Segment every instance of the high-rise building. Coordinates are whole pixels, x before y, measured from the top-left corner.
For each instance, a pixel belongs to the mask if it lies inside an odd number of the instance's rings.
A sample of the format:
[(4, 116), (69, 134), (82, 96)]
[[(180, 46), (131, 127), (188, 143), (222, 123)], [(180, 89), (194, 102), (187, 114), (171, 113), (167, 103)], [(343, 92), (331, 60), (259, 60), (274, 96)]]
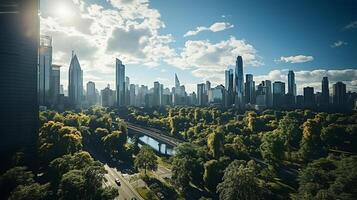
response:
[(13, 153), (20, 150), (25, 151), (25, 161), (29, 161), (30, 167), (35, 167), (35, 159), (39, 124), (38, 117), (38, 104), (37, 81), (38, 75), (37, 71), (38, 61), (38, 45), (39, 31), (38, 0), (14, 0), (10, 1), (6, 0), (0, 1), (0, 61), (1, 65), (0, 70), (0, 89), (1, 93), (0, 104), (0, 125), (1, 129), (0, 134), (1, 138), (0, 145), (0, 161), (1, 159), (0, 171), (8, 168), (11, 163), (11, 157)]
[(235, 105), (240, 108), (244, 107), (243, 106), (243, 98), (244, 88), (243, 83), (244, 85), (243, 65), (243, 61), (241, 56), (238, 56), (236, 60), (235, 77)]
[(234, 78), (234, 74), (232, 69), (230, 69), (225, 71), (225, 89), (227, 90), (226, 97), (226, 106), (231, 106), (233, 103), (233, 92)]
[(286, 96), (286, 100), (289, 107), (293, 107), (295, 105), (296, 101), (296, 90), (295, 75), (293, 71), (291, 69), (288, 73), (288, 91)]
[(102, 102), (102, 106), (105, 107), (111, 107), (115, 106), (115, 91), (114, 91), (110, 89), (110, 85), (109, 84), (106, 88), (101, 91)]
[(130, 84), (129, 89), (130, 104), (131, 106), (135, 106), (136, 104), (136, 96), (135, 91), (136, 93), (136, 88), (135, 84)]
[(250, 104), (254, 104), (255, 102), (255, 82), (253, 80), (253, 75), (251, 74), (246, 74), (245, 91), (245, 102)]
[(162, 90), (163, 90), (160, 83), (157, 80), (155, 83), (154, 81), (153, 96), (153, 102), (152, 106), (159, 106), (161, 105), (162, 97)]
[(266, 97), (267, 97), (266, 93), (266, 89), (267, 89), (263, 80), (262, 83), (261, 83), (257, 86), (256, 95), (256, 105), (258, 108), (258, 109), (262, 108), (266, 108), (267, 106), (267, 102)]
[(320, 105), (325, 106), (329, 105), (329, 97), (330, 99), (329, 90), (329, 84), (328, 77), (323, 77), (322, 81), (322, 85), (321, 100)]
[(117, 105), (120, 106), (124, 106), (125, 104), (125, 65), (123, 65), (121, 60), (117, 59), (116, 60), (116, 93), (117, 91), (116, 97)]
[(125, 105), (130, 105), (130, 96), (129, 91), (130, 87), (129, 89), (130, 84), (130, 80), (128, 76), (126, 76), (125, 79)]
[(175, 75), (175, 88), (179, 88), (180, 86), (180, 82), (178, 78), (176, 72)]
[(273, 84), (273, 106), (277, 108), (280, 107), (284, 106), (286, 102), (285, 101), (285, 83), (280, 81), (275, 81)]
[(95, 105), (97, 102), (97, 97), (95, 83), (91, 81), (89, 81), (88, 83), (87, 81), (86, 88), (86, 95), (87, 101), (89, 106)]
[(52, 97), (50, 89), (51, 89), (51, 83), (52, 61), (52, 37), (48, 36), (41, 35), (40, 40), (38, 67), (38, 93), (39, 105), (48, 106), (52, 103)]
[(303, 88), (303, 92), (304, 106), (307, 108), (313, 108), (315, 106), (315, 102), (314, 89), (313, 87), (305, 87)]
[(290, 95), (296, 96), (296, 89), (295, 78), (295, 74), (291, 69), (288, 73), (288, 94), (292, 94)]
[(56, 104), (58, 100), (58, 96), (60, 93), (60, 67), (62, 66), (58, 65), (52, 64), (51, 81), (51, 86), (50, 88), (52, 100), (52, 104)]
[(206, 105), (205, 98), (205, 84), (203, 83), (199, 84), (197, 84), (197, 102), (198, 106), (202, 106)]
[(341, 82), (338, 82), (333, 85), (333, 104), (337, 107), (343, 107), (346, 103), (346, 84), (345, 84)]
[(214, 88), (210, 89), (208, 95), (208, 101), (210, 105), (223, 106), (225, 99), (225, 90), (223, 85), (219, 85)]
[(265, 80), (263, 83), (266, 88), (266, 106), (268, 107), (272, 107), (273, 102), (272, 95), (272, 85), (270, 80)]
[(69, 77), (68, 94), (70, 101), (73, 106), (77, 107), (81, 106), (83, 98), (83, 72), (80, 65), (76, 54), (72, 51), (72, 58), (70, 63), (69, 72)]

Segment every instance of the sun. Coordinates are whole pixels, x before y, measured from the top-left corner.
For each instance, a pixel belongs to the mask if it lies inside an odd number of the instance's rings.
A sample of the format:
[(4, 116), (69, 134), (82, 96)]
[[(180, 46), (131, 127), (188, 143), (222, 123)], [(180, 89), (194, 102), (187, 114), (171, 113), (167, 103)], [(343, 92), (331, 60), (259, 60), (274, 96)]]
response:
[(54, 7), (55, 11), (56, 12), (54, 12), (57, 17), (64, 19), (71, 19), (74, 15), (74, 13), (71, 7), (64, 3), (60, 3), (58, 4), (57, 4), (55, 8)]

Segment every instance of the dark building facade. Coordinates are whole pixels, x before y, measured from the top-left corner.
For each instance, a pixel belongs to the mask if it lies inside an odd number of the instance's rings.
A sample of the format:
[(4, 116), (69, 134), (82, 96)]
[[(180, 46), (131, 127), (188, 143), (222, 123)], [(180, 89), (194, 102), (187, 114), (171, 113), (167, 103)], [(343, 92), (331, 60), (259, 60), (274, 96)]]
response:
[(1, 161), (2, 163), (0, 168), (4, 169), (9, 162), (11, 154), (19, 150), (27, 152), (28, 159), (32, 159), (36, 151), (36, 143), (38, 135), (38, 113), (37, 80), (38, 48), (39, 31), (38, 0), (0, 0), (0, 25), (1, 29), (0, 34), (0, 89), (1, 93), (0, 104), (0, 131), (1, 139), (0, 143)]

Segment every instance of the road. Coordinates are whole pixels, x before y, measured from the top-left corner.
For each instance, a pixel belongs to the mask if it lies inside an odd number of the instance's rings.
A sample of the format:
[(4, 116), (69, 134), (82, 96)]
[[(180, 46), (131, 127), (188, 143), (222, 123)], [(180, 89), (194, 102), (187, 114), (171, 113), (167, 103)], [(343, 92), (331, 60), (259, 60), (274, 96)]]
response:
[[(107, 174), (105, 174), (105, 177), (107, 181), (103, 183), (106, 186), (111, 186), (118, 189), (119, 191), (119, 198), (116, 198), (116, 200), (130, 200), (134, 197), (138, 200), (144, 200), (136, 191), (132, 186), (124, 177), (122, 173), (118, 171), (115, 167), (107, 165), (108, 161), (108, 160), (94, 151), (92, 147), (92, 151), (90, 151), (92, 157), (104, 163), (104, 166), (107, 171)], [(119, 179), (121, 184), (121, 186), (119, 186), (115, 183), (115, 179)]]
[[(103, 184), (114, 187), (118, 189), (119, 191), (119, 198), (115, 198), (118, 200), (130, 200), (134, 197), (139, 200), (144, 200), (135, 190), (131, 185), (123, 176), (123, 175), (114, 168), (109, 167), (106, 163), (104, 166), (108, 173), (104, 175), (107, 180), (107, 182)], [(121, 184), (121, 186), (119, 186), (115, 183), (115, 179), (119, 179)]]

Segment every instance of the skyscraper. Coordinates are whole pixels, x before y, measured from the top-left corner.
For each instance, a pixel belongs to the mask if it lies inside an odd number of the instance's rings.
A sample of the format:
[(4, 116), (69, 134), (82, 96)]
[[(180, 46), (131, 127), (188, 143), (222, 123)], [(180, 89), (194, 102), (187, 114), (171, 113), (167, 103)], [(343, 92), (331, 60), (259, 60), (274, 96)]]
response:
[(175, 88), (179, 88), (180, 86), (180, 82), (178, 78), (176, 72), (175, 75)]
[(50, 91), (51, 83), (52, 61), (52, 37), (48, 36), (41, 35), (40, 40), (38, 67), (38, 94), (39, 104), (48, 106), (51, 104), (52, 96)]
[(201, 106), (206, 105), (205, 100), (206, 99), (205, 96), (205, 84), (203, 83), (199, 84), (197, 84), (197, 102), (198, 106)]
[(69, 72), (69, 76), (68, 95), (72, 105), (75, 107), (80, 107), (82, 103), (83, 97), (83, 71), (82, 71), (76, 54), (72, 51), (72, 58), (70, 63)]
[(52, 64), (51, 79), (51, 86), (50, 88), (52, 100), (51, 99), (52, 104), (53, 104), (57, 103), (58, 97), (58, 96), (60, 93), (60, 67), (62, 66), (58, 65)]
[(135, 84), (130, 84), (129, 89), (130, 87), (129, 94), (130, 100), (130, 104), (131, 106), (135, 106), (136, 104), (136, 93), (135, 95), (136, 89), (134, 88), (136, 88)]
[(102, 102), (102, 106), (105, 107), (113, 107), (115, 104), (115, 91), (114, 91), (110, 89), (110, 85), (108, 83), (108, 86), (104, 89), (101, 91)]
[(89, 106), (91, 106), (95, 104), (96, 104), (97, 100), (97, 96), (96, 92), (95, 83), (91, 81), (89, 81), (88, 83), (87, 81), (86, 88), (86, 95), (87, 101)]
[(339, 107), (341, 107), (345, 106), (347, 100), (346, 95), (346, 84), (345, 84), (341, 82), (338, 82), (333, 85), (333, 102), (334, 106)]
[(294, 106), (296, 102), (296, 92), (295, 75), (294, 73), (291, 69), (288, 73), (288, 92), (286, 96), (287, 103), (289, 107), (294, 107)]
[(270, 80), (265, 80), (263, 83), (266, 88), (266, 106), (268, 107), (272, 107), (272, 85)]
[(255, 82), (253, 80), (253, 75), (251, 74), (246, 74), (245, 92), (245, 102), (247, 103), (254, 104), (255, 102)]
[(226, 106), (231, 106), (233, 103), (233, 86), (234, 74), (232, 69), (230, 69), (225, 71), (225, 88), (227, 92), (226, 95)]
[(160, 88), (160, 84), (157, 80), (155, 83), (154, 81), (153, 96), (153, 104), (151, 105), (156, 106), (160, 106), (161, 104), (162, 93), (162, 89)]
[(121, 60), (117, 59), (116, 60), (116, 96), (117, 106), (124, 106), (125, 104), (125, 65), (123, 65)]
[(125, 79), (125, 105), (130, 105), (130, 96), (129, 92), (130, 80), (128, 76), (126, 76)]
[(14, 152), (21, 150), (25, 151), (25, 161), (29, 161), (30, 166), (35, 166), (36, 145), (38, 134), (38, 104), (37, 81), (38, 75), (37, 71), (38, 61), (38, 45), (39, 31), (38, 0), (30, 0), (24, 1), (20, 0), (6, 1), (1, 0), (0, 3), (0, 61), (1, 65), (0, 70), (0, 89), (1, 93), (0, 104), (0, 125), (1, 129), (0, 134), (1, 138), (0, 145), (0, 161), (1, 159), (0, 171), (7, 168), (11, 163), (11, 157)]
[(325, 106), (329, 104), (329, 84), (328, 77), (323, 77), (322, 82), (322, 89), (321, 98), (321, 102), (318, 102), (322, 105)]
[(284, 99), (285, 93), (285, 84), (284, 82), (276, 81), (273, 84), (273, 106), (277, 108), (281, 107), (285, 105), (285, 97)]
[(307, 108), (313, 108), (315, 106), (315, 102), (314, 89), (313, 87), (304, 87), (303, 90), (304, 97), (303, 95), (304, 102), (304, 106)]
[(241, 56), (238, 56), (236, 60), (235, 77), (235, 102), (236, 106), (241, 108), (243, 105), (243, 93), (244, 85), (243, 87), (244, 82), (243, 71), (243, 61)]
[(295, 97), (296, 95), (296, 91), (295, 76), (294, 72), (291, 69), (288, 73), (288, 94), (290, 94)]

